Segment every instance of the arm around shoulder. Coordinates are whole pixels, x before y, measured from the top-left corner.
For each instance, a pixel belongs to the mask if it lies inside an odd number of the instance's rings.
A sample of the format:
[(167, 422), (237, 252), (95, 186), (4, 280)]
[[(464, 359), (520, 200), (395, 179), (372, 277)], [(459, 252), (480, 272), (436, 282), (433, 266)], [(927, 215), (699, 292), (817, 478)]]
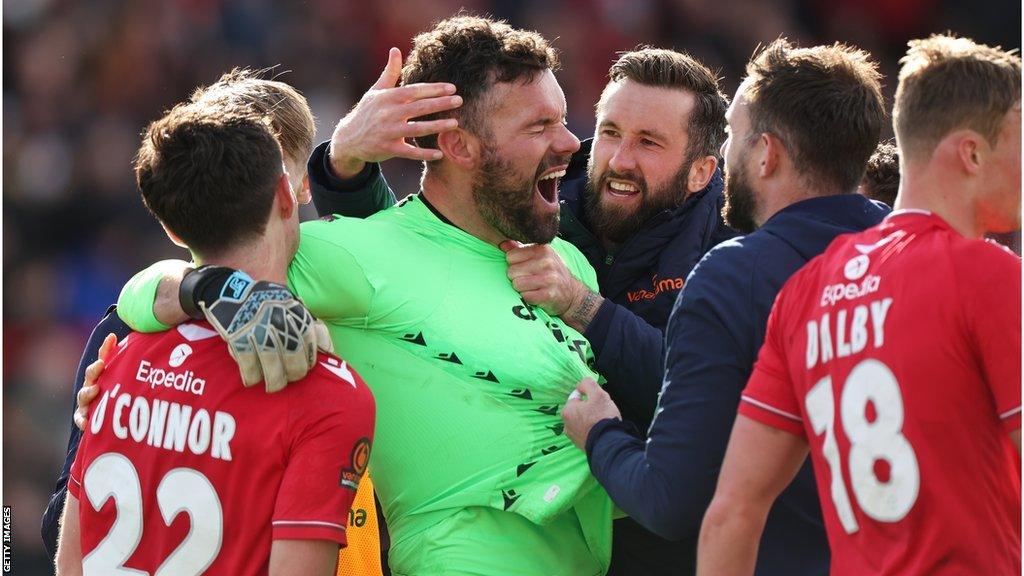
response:
[(182, 323), (188, 318), (178, 302), (178, 288), (185, 273), (192, 268), (192, 264), (179, 260), (164, 260), (156, 263), (132, 277), (124, 287), (118, 299), (118, 315), (135, 331), (146, 333), (165, 331), (174, 325)]

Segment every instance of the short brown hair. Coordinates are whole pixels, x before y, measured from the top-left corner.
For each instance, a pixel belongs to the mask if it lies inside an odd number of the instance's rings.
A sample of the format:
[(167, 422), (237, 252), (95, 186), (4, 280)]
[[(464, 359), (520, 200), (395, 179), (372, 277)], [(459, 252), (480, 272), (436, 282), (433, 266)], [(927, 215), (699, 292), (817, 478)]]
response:
[(771, 133), (782, 140), (798, 171), (821, 192), (844, 193), (853, 192), (863, 176), (867, 160), (876, 147), (886, 115), (877, 66), (866, 52), (841, 44), (798, 49), (781, 37), (756, 54), (747, 65), (747, 79), (750, 83), (744, 95), (749, 100), (752, 135)]
[(1021, 60), (1019, 55), (977, 43), (969, 39), (943, 35), (934, 35), (926, 39), (910, 41), (908, 53), (902, 58), (893, 116), (896, 137), (904, 156), (930, 155), (940, 140), (951, 131), (964, 128), (975, 130), (995, 147), (1000, 131), (1000, 126), (1007, 112), (1021, 97)]
[[(494, 84), (524, 80), (531, 81), (543, 70), (558, 70), (559, 64), (556, 52), (539, 33), (512, 28), (506, 22), (480, 17), (462, 15), (440, 21), (432, 30), (417, 35), (402, 71), (402, 84), (425, 82), (446, 82), (454, 84), (463, 100), (462, 106), (458, 110), (424, 116), (421, 120), (449, 117), (459, 118), (460, 127), (479, 135), (486, 134), (482, 106), (483, 97)], [(421, 147), (436, 148), (436, 134), (417, 138), (417, 142)]]
[(218, 254), (264, 232), (274, 198), (276, 185), (282, 174), (282, 151), (265, 118), (244, 107), (209, 106), (202, 103), (179, 104), (147, 127), (135, 161), (136, 180), (145, 204), (152, 214), (194, 251), (207, 256)]
[(303, 165), (312, 152), (315, 136), (315, 120), (307, 101), (301, 93), (287, 83), (260, 77), (267, 71), (255, 71), (243, 68), (234, 68), (209, 86), (197, 88), (191, 95), (190, 101), (194, 103), (240, 105), (250, 108), (256, 113), (267, 117), (285, 155)]
[(879, 143), (876, 149), (868, 161), (862, 184), (865, 196), (885, 203), (891, 207), (894, 203), (899, 188), (900, 180), (899, 156), (897, 147), (889, 141), (884, 141)]
[(686, 153), (687, 165), (702, 156), (717, 156), (725, 137), (727, 98), (721, 91), (717, 77), (710, 69), (687, 53), (649, 47), (640, 47), (635, 50), (622, 53), (609, 69), (609, 78), (612, 83), (626, 79), (648, 86), (679, 89), (691, 92), (695, 98), (695, 106), (690, 116), (687, 130), (689, 143)]

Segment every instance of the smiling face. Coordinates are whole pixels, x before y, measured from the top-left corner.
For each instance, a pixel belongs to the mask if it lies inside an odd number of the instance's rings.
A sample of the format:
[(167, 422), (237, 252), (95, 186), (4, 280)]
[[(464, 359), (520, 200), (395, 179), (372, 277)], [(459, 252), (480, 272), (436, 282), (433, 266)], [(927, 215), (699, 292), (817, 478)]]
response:
[(695, 101), (693, 94), (686, 90), (643, 85), (627, 78), (610, 83), (605, 90), (598, 108), (597, 126), (592, 150), (588, 165), (588, 186), (585, 206), (587, 218), (594, 232), (604, 241), (620, 243), (632, 236), (649, 218), (660, 212), (680, 206), (687, 194), (689, 138), (687, 129)]
[(507, 238), (526, 243), (548, 243), (557, 235), (559, 221), (558, 184), (568, 165), (571, 156), (579, 147), (579, 141), (565, 126), (566, 104), (563, 92), (551, 71), (546, 69), (529, 80), (495, 84), (483, 98), (488, 99), (487, 111), (479, 137), (481, 157), (473, 183), (473, 196), (480, 214), (487, 223)]

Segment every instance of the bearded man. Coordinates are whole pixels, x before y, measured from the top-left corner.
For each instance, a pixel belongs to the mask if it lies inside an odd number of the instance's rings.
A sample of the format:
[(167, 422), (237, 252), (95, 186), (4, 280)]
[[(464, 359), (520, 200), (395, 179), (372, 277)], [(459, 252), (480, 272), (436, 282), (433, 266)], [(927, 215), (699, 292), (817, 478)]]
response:
[[(552, 313), (526, 303), (508, 281), (506, 256), (498, 246), (505, 241), (549, 244), (573, 275), (596, 291), (596, 277), (579, 250), (554, 237), (558, 229), (557, 185), (580, 142), (565, 128), (566, 99), (553, 74), (559, 61), (543, 37), (483, 18), (456, 16), (417, 36), (402, 78), (407, 84), (449, 82), (459, 87), (463, 104), (458, 119), (430, 120), (447, 124), (435, 140), (444, 157), (426, 163), (420, 193), (366, 220), (337, 218), (303, 224), (298, 251), (288, 270), (288, 287), (327, 325), (333, 341), (373, 389), (379, 411), (370, 465), (391, 535), (389, 562), (392, 572), (404, 574), (605, 574), (610, 553), (612, 502), (590, 474), (585, 458), (563, 433), (559, 409), (580, 377), (596, 376), (587, 340)], [(291, 363), (274, 373), (243, 361), (266, 355), (272, 341), (288, 351), (291, 327), (264, 314), (267, 302), (240, 301), (234, 292), (238, 273), (224, 268), (201, 268), (185, 277), (181, 302), (166, 266), (136, 278), (121, 295), (120, 310), (134, 312), (125, 322), (144, 332), (186, 320), (185, 308), (217, 325), (242, 365), (246, 382), (295, 380)], [(156, 306), (139, 305), (156, 294)], [(438, 124), (428, 125), (422, 129), (438, 133)]]
[[(723, 181), (718, 154), (725, 137), (726, 99), (713, 72), (693, 57), (673, 50), (642, 48), (622, 54), (610, 67), (609, 80), (596, 107), (596, 133), (573, 155), (559, 188), (560, 210), (559, 235), (579, 249), (596, 271), (600, 295), (573, 278), (550, 245), (506, 243), (509, 277), (526, 302), (558, 315), (592, 342), (596, 370), (609, 379), (606, 388), (639, 434), (650, 425), (662, 383), (663, 332), (675, 300), (695, 264), (715, 245), (736, 235), (721, 219)], [(438, 118), (459, 117), (460, 95), (418, 89), (403, 78), (403, 86), (395, 87), (401, 75), (401, 54), (394, 48), (380, 78), (336, 128), (331, 140), (315, 147), (308, 166), (314, 202), (319, 213), (364, 217), (396, 202), (377, 162), (396, 157), (427, 160), (443, 156), (434, 137), (420, 137)], [(611, 575), (675, 574), (683, 564), (692, 562), (690, 551), (648, 530), (629, 517), (615, 521)], [(441, 112), (424, 116), (426, 109)], [(416, 147), (406, 140), (416, 136)]]

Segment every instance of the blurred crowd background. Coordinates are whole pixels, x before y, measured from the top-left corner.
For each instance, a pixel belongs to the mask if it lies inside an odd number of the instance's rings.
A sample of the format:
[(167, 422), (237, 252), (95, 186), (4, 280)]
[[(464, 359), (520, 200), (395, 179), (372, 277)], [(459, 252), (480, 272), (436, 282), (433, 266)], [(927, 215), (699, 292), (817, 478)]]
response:
[[(594, 106), (616, 53), (643, 44), (687, 50), (720, 72), (730, 98), (740, 81), (744, 64), (758, 45), (784, 35), (805, 45), (840, 40), (868, 50), (880, 61), (890, 104), (899, 60), (907, 39), (947, 30), (1006, 48), (1020, 47), (1021, 5), (1015, 0), (593, 0), (305, 0), (301, 2), (189, 0), (3, 0), (3, 362), (4, 504), (13, 507), (14, 574), (46, 574), (48, 569), (39, 538), (38, 524), (63, 458), (70, 425), (72, 378), (88, 333), (132, 273), (156, 259), (188, 256), (170, 244), (142, 206), (134, 185), (131, 163), (142, 128), (162, 111), (234, 66), (275, 67), (271, 73), (305, 93), (317, 117), (318, 141), (329, 138), (333, 126), (377, 77), (392, 45), (407, 52), (412, 35), (460, 9), (499, 17), (552, 38), (564, 61), (559, 77), (568, 99), (570, 128), (582, 137), (592, 134)], [(419, 165), (393, 160), (384, 168), (393, 186), (404, 194), (416, 191)]]

